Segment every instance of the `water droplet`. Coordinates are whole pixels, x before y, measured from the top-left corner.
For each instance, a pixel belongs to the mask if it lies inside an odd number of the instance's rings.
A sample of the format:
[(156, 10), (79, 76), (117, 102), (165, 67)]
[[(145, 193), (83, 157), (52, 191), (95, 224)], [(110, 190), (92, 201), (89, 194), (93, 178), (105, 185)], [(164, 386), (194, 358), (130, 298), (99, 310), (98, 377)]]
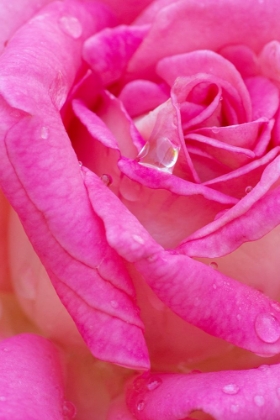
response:
[(9, 352), (9, 349), (5, 347), (2, 349), (4, 352)]
[(271, 305), (271, 307), (277, 311), (278, 312), (280, 312), (280, 303), (278, 302), (272, 302)]
[(233, 413), (237, 413), (239, 410), (239, 405), (237, 404), (232, 404), (230, 408)]
[(0, 401), (3, 402), (7, 400), (8, 399), (4, 396), (0, 396)]
[[(221, 131), (220, 130), (219, 128), (212, 128), (211, 132), (212, 130), (212, 133), (217, 134)], [(222, 98), (219, 99), (222, 100)]]
[(111, 300), (110, 303), (113, 308), (117, 308), (119, 305), (119, 303), (115, 300)]
[(254, 403), (259, 407), (263, 406), (265, 404), (265, 400), (263, 396), (261, 395), (257, 395), (255, 396), (254, 397)]
[(213, 262), (210, 262), (209, 266), (214, 269), (218, 269), (218, 264), (216, 262), (212, 261)]
[(147, 389), (150, 391), (152, 391), (156, 389), (161, 385), (162, 381), (160, 378), (152, 378), (154, 377), (150, 378), (147, 384)]
[(260, 367), (259, 365), (259, 370), (264, 371), (262, 372), (269, 371), (269, 368), (271, 368), (267, 365), (261, 365)]
[(266, 343), (275, 343), (280, 337), (280, 326), (279, 322), (273, 315), (266, 313), (261, 313), (256, 317), (255, 324), (255, 329), (256, 333), (261, 340)]
[(212, 286), (215, 291), (217, 289), (217, 285), (214, 283)]
[(137, 409), (138, 411), (142, 411), (144, 408), (145, 403), (143, 402), (145, 401), (141, 400), (137, 403)]
[(238, 313), (236, 316), (237, 320), (240, 321), (241, 319), (241, 315)]
[(81, 37), (82, 33), (82, 27), (80, 22), (77, 18), (73, 16), (68, 15), (66, 16), (62, 16), (59, 20), (59, 24), (64, 33), (70, 36), (75, 39), (77, 39)]
[(43, 139), (47, 139), (49, 135), (49, 131), (48, 127), (43, 126), (41, 129), (41, 138)]
[(73, 419), (76, 415), (76, 408), (72, 402), (68, 401), (64, 401), (62, 411), (63, 411), (63, 415), (65, 420), (69, 420)]
[(225, 385), (222, 390), (223, 390), (223, 392), (230, 395), (234, 395), (238, 393), (240, 388), (235, 384), (231, 383), (232, 384)]
[(110, 186), (112, 183), (112, 178), (111, 176), (107, 174), (102, 174), (100, 178), (106, 186)]
[(78, 161), (79, 166), (82, 167), (83, 165), (84, 164), (80, 161)]
[(245, 189), (245, 194), (247, 194), (251, 192), (253, 188), (252, 186), (247, 186)]
[(277, 387), (276, 391), (279, 398), (280, 400), (280, 387)]
[(144, 244), (145, 241), (144, 240), (141, 236), (137, 235), (133, 235), (132, 237), (134, 240), (135, 241), (139, 243), (140, 244)]
[(158, 259), (158, 255), (157, 254), (153, 254), (154, 255), (150, 255), (148, 258), (147, 256), (147, 260), (150, 262), (153, 262), (157, 260)]
[(149, 167), (165, 172), (172, 173), (175, 165), (178, 159), (179, 154), (180, 146), (174, 144), (172, 141), (165, 137), (159, 137), (146, 143), (138, 155), (137, 160), (141, 165)]

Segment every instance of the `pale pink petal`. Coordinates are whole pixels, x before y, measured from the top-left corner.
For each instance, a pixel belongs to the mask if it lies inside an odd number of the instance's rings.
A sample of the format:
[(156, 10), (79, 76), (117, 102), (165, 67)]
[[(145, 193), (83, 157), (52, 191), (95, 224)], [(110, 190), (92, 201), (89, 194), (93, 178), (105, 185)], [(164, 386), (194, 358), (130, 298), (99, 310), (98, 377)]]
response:
[(189, 237), (183, 242), (179, 248), (184, 252), (191, 256), (206, 256), (208, 257), (221, 256), (231, 252), (244, 242), (259, 239), (280, 223), (279, 213), (277, 209), (279, 205), (279, 186), (277, 186), (279, 181), (280, 161), (278, 155), (266, 168), (263, 173), (260, 182), (242, 199), (233, 207), (215, 221), (209, 224)]
[(243, 44), (245, 39), (248, 47), (257, 52), (269, 41), (280, 38), (280, 32), (278, 21), (279, 3), (275, 0), (271, 0), (264, 2), (258, 2), (251, 0), (245, 2), (233, 0), (217, 4), (215, 0), (211, 0), (203, 3), (192, 0), (188, 1), (182, 0), (170, 3), (165, 1), (157, 1), (150, 18), (141, 21), (146, 22), (153, 21), (151, 30), (130, 63), (129, 70), (138, 78), (148, 74), (153, 74), (156, 64), (161, 58), (180, 53), (202, 49), (218, 50), (226, 45)]
[(51, 2), (51, 0), (13, 0), (8, 2), (4, 1), (1, 1), (0, 8), (0, 26), (1, 30), (0, 35), (0, 54), (15, 31), (20, 27), (46, 4)]
[[(63, 104), (81, 61), (81, 49), (83, 36), (87, 36), (89, 29), (96, 30), (106, 18), (103, 9), (90, 3), (72, 2), (66, 3), (54, 3), (44, 11), (44, 19), (35, 18), (13, 38), (2, 57), (0, 64), (1, 79), (0, 92), (12, 106), (29, 112), (24, 118), (22, 112), (13, 109), (2, 100), (1, 117), (8, 132), (1, 146), (2, 171), (1, 180), (5, 193), (17, 211), (33, 245), (46, 268), (58, 293), (69, 310), (91, 350), (96, 356), (127, 366), (144, 368), (149, 366), (142, 330), (142, 325), (133, 299), (134, 291), (129, 277), (120, 258), (107, 244), (101, 222), (90, 207), (77, 160), (56, 108)], [(126, 348), (127, 335), (131, 338), (132, 348)], [(92, 8), (98, 7), (93, 15)], [(33, 49), (29, 47), (32, 38)], [(32, 49), (32, 61), (29, 55)], [(16, 66), (12, 57), (16, 57)]]
[[(129, 261), (134, 262), (136, 268), (144, 277), (149, 285), (163, 302), (182, 318), (211, 334), (262, 355), (267, 356), (275, 354), (280, 350), (280, 318), (278, 308), (273, 307), (273, 302), (263, 294), (240, 283), (199, 262), (180, 254), (164, 251), (151, 237), (142, 225), (102, 183), (90, 171), (84, 171), (85, 179), (93, 208), (104, 221), (107, 239), (111, 246), (122, 256)], [(114, 213), (107, 209), (112, 208), (116, 209)]]
[(175, 420), (184, 419), (193, 412), (200, 411), (210, 414), (217, 420), (235, 420), (239, 419), (254, 420), (270, 420), (278, 418), (280, 407), (280, 382), (279, 378), (280, 370), (279, 364), (269, 366), (262, 366), (257, 369), (203, 373), (195, 373), (186, 375), (174, 374), (147, 374), (136, 378), (127, 391), (127, 405), (137, 420)]
[(275, 147), (269, 152), (260, 159), (256, 159), (240, 168), (234, 171), (228, 173), (219, 177), (214, 177), (203, 184), (208, 186), (225, 194), (229, 194), (239, 199), (243, 198), (247, 194), (251, 191), (254, 186), (258, 183), (264, 170), (268, 164), (272, 162), (279, 153), (280, 150), (279, 147)]
[(89, 65), (91, 69), (97, 73), (105, 86), (106, 86), (120, 79), (124, 72), (130, 59), (141, 43), (150, 28), (146, 26), (124, 26), (122, 25), (112, 29), (107, 28), (95, 35), (94, 35), (85, 42), (83, 50), (83, 57)]
[(1, 373), (0, 378), (0, 417), (4, 420), (22, 420), (23, 418), (31, 420), (35, 420), (39, 418), (43, 420), (63, 420), (65, 412), (63, 408), (64, 403), (63, 396), (62, 369), (60, 365), (58, 354), (54, 346), (49, 342), (41, 337), (29, 334), (23, 334), (1, 341), (0, 344), (0, 369)]
[(95, 111), (112, 133), (116, 139), (122, 155), (132, 158), (136, 158), (137, 154), (142, 148), (144, 144), (144, 140), (123, 105), (122, 102), (108, 91), (105, 91), (102, 96), (99, 107)]

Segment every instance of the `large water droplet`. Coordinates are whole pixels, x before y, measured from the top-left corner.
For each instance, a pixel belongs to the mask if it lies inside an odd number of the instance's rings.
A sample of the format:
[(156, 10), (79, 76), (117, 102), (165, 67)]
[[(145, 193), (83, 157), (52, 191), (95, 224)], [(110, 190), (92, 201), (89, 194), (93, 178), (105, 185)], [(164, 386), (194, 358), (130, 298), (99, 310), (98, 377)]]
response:
[(279, 322), (273, 315), (266, 313), (262, 313), (257, 316), (255, 322), (255, 330), (258, 336), (263, 342), (268, 343), (275, 343), (280, 337), (280, 326)]
[(263, 406), (265, 404), (265, 400), (263, 396), (261, 395), (257, 395), (255, 396), (254, 397), (254, 403), (259, 407)]
[(68, 16), (63, 16), (59, 19), (59, 23), (60, 27), (63, 31), (65, 33), (75, 39), (77, 39), (81, 37), (82, 33), (82, 27), (80, 22), (77, 18), (73, 16), (67, 15)]
[(41, 129), (41, 138), (43, 139), (47, 139), (49, 135), (49, 131), (48, 127), (43, 126)]
[(68, 401), (64, 401), (63, 406), (63, 415), (65, 420), (69, 420), (73, 419), (76, 415), (76, 408), (72, 402)]
[(180, 146), (174, 144), (172, 141), (165, 137), (159, 137), (146, 143), (138, 155), (137, 160), (141, 165), (149, 167), (165, 172), (172, 173), (178, 158)]
[(136, 409), (137, 408), (138, 411), (142, 411), (144, 408), (145, 403), (143, 402), (145, 401), (141, 400), (137, 403)]
[(235, 384), (234, 383), (230, 383), (232, 384), (225, 385), (222, 389), (223, 392), (230, 395), (234, 395), (238, 393), (240, 388)]
[(106, 186), (110, 186), (112, 183), (112, 178), (111, 176), (107, 174), (102, 174), (100, 178), (102, 181)]
[(152, 391), (156, 389), (161, 385), (162, 381), (161, 379), (156, 377), (153, 377), (149, 379), (147, 383), (147, 389), (150, 391)]

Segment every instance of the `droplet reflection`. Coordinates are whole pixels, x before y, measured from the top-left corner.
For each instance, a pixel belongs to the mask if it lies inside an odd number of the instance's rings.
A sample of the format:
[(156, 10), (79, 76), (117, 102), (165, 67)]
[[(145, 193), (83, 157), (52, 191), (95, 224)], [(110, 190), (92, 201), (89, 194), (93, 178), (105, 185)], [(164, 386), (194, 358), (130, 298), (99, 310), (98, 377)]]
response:
[(167, 137), (161, 137), (147, 142), (142, 149), (138, 155), (137, 160), (141, 165), (156, 169), (165, 172), (172, 173), (178, 158), (180, 147), (171, 142)]

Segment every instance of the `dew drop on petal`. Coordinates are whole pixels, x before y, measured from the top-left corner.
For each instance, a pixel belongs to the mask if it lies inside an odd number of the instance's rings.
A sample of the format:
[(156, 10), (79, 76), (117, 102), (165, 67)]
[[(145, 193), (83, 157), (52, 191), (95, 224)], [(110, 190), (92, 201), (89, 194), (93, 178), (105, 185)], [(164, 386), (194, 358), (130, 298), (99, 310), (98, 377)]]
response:
[(280, 326), (279, 322), (273, 315), (266, 313), (261, 313), (256, 317), (255, 324), (255, 329), (256, 333), (261, 340), (266, 343), (275, 343), (280, 337)]
[(133, 235), (132, 237), (134, 241), (140, 244), (144, 244), (145, 241), (144, 240), (141, 236), (137, 235)]
[(213, 262), (210, 262), (209, 266), (214, 269), (218, 269), (218, 264), (216, 262), (212, 261)]
[(148, 255), (147, 260), (150, 262), (154, 262), (158, 259), (158, 255), (157, 254), (153, 254), (149, 256)]
[(247, 194), (251, 192), (253, 188), (252, 186), (247, 186), (245, 189), (245, 193)]
[(110, 186), (112, 183), (112, 177), (110, 175), (106, 174), (102, 174), (100, 178), (102, 181), (106, 186)]
[(159, 170), (163, 172), (172, 173), (175, 165), (178, 159), (180, 149), (180, 145), (175, 145), (172, 141), (165, 137), (160, 137), (150, 141), (146, 142), (146, 143), (138, 155), (136, 159), (141, 165)]
[(49, 131), (48, 127), (43, 126), (41, 129), (41, 138), (43, 139), (47, 139), (49, 135)]
[(232, 384), (225, 385), (222, 389), (223, 392), (230, 395), (234, 395), (238, 393), (240, 388), (235, 384), (231, 383)]
[(160, 378), (152, 378), (154, 377), (150, 378), (148, 382), (147, 383), (147, 389), (150, 391), (152, 391), (156, 389), (161, 385), (162, 381)]
[(137, 404), (137, 411), (141, 411), (145, 408), (144, 407), (145, 404), (143, 400), (140, 400)]
[(241, 319), (241, 315), (238, 313), (236, 316), (237, 320), (240, 321)]
[(117, 308), (119, 305), (117, 301), (115, 300), (111, 300), (110, 303), (113, 308)]
[(3, 348), (4, 353), (5, 352), (9, 352), (9, 348), (5, 348), (7, 347)]
[(217, 285), (214, 283), (212, 286), (215, 291), (217, 289)]
[(83, 165), (84, 164), (80, 161), (78, 161), (79, 166), (82, 167)]
[(280, 387), (277, 387), (276, 391), (279, 399), (280, 399)]
[(0, 402), (5, 402), (7, 399), (5, 396), (0, 396)]
[(68, 35), (75, 39), (77, 39), (81, 37), (82, 33), (82, 27), (80, 22), (77, 18), (73, 16), (68, 15), (66, 16), (62, 16), (59, 20), (59, 25), (63, 32)]
[(63, 415), (65, 420), (70, 420), (74, 418), (75, 418), (76, 414), (76, 408), (72, 402), (68, 401), (64, 401), (63, 406)]
[(259, 407), (263, 406), (265, 404), (265, 400), (263, 396), (261, 395), (257, 395), (255, 396), (254, 397), (254, 403)]

